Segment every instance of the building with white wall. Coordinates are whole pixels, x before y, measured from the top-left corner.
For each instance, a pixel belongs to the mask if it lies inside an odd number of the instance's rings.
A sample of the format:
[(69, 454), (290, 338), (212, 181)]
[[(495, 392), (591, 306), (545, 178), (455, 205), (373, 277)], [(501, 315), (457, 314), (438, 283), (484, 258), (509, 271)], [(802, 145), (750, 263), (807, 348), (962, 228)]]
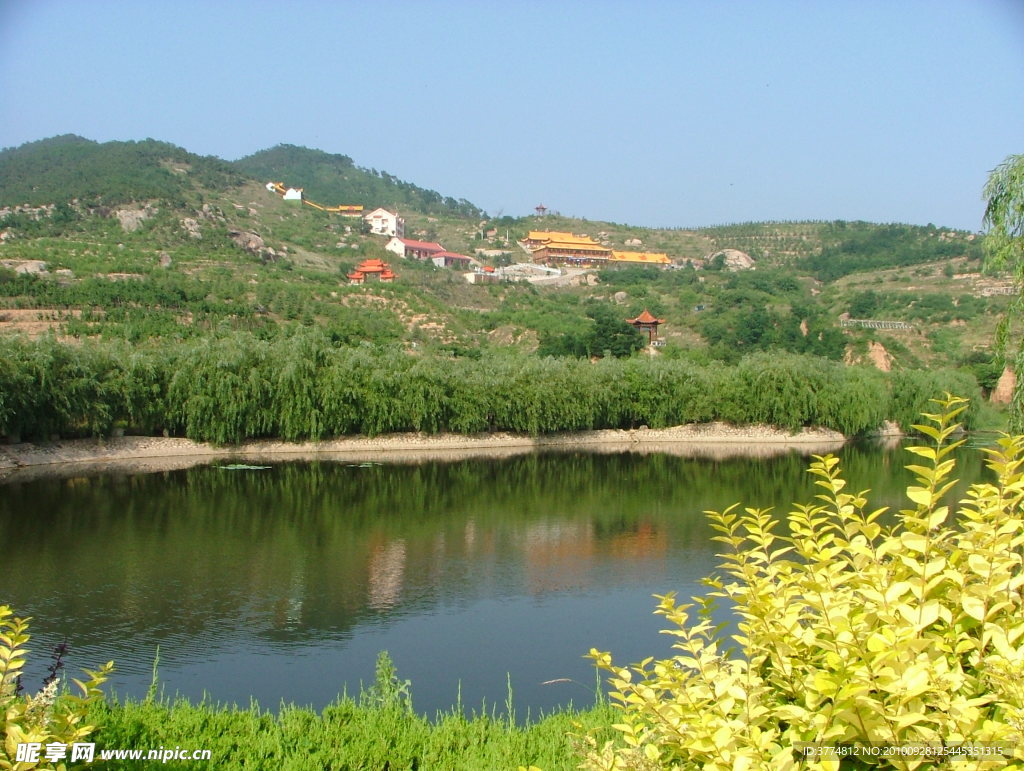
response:
[(378, 208), (364, 215), (364, 220), (369, 223), (371, 233), (401, 238), (404, 237), (405, 227), (404, 219), (398, 216), (397, 212), (392, 212), (383, 208)]

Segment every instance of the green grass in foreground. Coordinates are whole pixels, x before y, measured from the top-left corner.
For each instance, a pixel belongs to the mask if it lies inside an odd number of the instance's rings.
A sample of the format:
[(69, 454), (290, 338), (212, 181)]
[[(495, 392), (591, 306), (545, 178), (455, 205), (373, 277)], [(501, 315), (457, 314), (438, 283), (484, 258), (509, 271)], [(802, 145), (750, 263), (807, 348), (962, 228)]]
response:
[(99, 727), (91, 738), (99, 749), (209, 749), (211, 761), (109, 760), (101, 766), (108, 769), (181, 768), (314, 770), (333, 769), (514, 769), (533, 765), (548, 771), (579, 768), (573, 737), (594, 730), (600, 743), (613, 738), (614, 709), (606, 703), (584, 711), (566, 708), (521, 725), (507, 715), (476, 713), (468, 716), (456, 708), (431, 720), (413, 712), (407, 684), (398, 681), (385, 653), (378, 661), (376, 682), (356, 699), (344, 695), (319, 713), (308, 707), (283, 705), (276, 714), (254, 704), (246, 708), (156, 698), (96, 703), (87, 720)]

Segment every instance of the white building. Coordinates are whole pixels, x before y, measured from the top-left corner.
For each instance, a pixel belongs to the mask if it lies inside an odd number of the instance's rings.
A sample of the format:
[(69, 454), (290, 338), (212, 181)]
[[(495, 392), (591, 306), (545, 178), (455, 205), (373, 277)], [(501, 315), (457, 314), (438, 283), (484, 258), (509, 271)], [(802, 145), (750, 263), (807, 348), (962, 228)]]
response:
[(301, 202), (303, 199), (303, 188), (285, 188), (282, 182), (267, 182), (265, 186), (268, 191), (277, 193), (282, 196), (285, 201), (297, 201)]
[(378, 208), (364, 215), (364, 220), (369, 223), (371, 233), (401, 238), (404, 237), (404, 220), (397, 213), (389, 211), (383, 208)]

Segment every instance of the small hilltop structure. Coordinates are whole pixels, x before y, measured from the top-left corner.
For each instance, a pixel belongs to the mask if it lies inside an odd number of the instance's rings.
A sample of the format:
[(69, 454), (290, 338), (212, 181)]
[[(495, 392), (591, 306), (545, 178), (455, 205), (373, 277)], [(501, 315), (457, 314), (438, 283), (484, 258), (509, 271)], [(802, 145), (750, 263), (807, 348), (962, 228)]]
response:
[(270, 181), (266, 183), (266, 189), (279, 195), (287, 202), (292, 202), (298, 205), (307, 205), (321, 211), (340, 214), (345, 216), (362, 217), (364, 208), (362, 205), (347, 205), (327, 206), (307, 199), (304, 195), (303, 188), (286, 187), (283, 182)]
[(642, 333), (646, 332), (648, 337), (648, 346), (659, 347), (664, 344), (658, 337), (658, 329), (659, 325), (665, 323), (665, 319), (660, 319), (654, 316), (646, 308), (637, 317), (624, 320), (629, 324)]

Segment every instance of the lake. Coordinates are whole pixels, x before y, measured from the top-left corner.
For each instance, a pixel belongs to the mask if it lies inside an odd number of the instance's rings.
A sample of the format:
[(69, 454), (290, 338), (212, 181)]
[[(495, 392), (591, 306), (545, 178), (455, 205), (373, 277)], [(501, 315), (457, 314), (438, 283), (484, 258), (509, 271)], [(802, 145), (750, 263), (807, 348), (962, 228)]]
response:
[[(107, 688), (121, 696), (146, 694), (159, 645), (159, 680), (166, 694), (275, 708), (283, 701), (322, 708), (346, 688), (351, 695), (371, 680), (378, 651), (389, 650), (401, 678), (411, 680), (414, 707), (427, 715), (460, 703), (464, 709), (504, 712), (509, 686), (518, 719), (565, 705), (589, 706), (594, 700), (595, 672), (583, 655), (592, 647), (612, 651), (620, 664), (670, 652), (652, 595), (674, 591), (689, 597), (718, 562), (704, 512), (737, 503), (779, 509), (815, 494), (805, 458), (792, 453), (770, 458), (697, 459), (667, 454), (560, 452), (415, 463), (275, 462), (263, 469), (227, 469), (227, 461), (170, 472), (10, 480), (0, 486), (0, 539), (7, 564), (0, 566), (0, 600), (33, 619), (28, 688), (38, 688), (50, 650), (66, 636), (70, 647), (68, 676), (113, 659), (118, 670)], [(872, 505), (902, 506), (911, 456), (901, 450), (852, 443), (839, 453), (852, 489), (873, 489)], [(983, 474), (979, 452), (961, 452), (958, 474), (965, 484)]]

